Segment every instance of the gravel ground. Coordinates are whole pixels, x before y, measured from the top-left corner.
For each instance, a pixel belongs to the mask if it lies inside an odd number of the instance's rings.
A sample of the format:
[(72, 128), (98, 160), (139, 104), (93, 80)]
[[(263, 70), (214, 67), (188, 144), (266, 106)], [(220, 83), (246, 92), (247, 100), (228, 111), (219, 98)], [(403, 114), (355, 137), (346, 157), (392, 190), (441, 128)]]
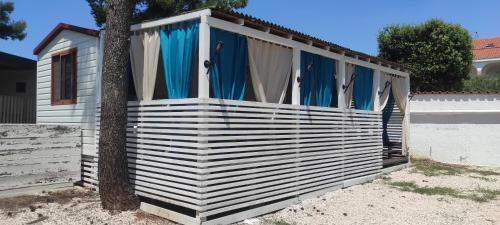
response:
[[(445, 224), (456, 225), (460, 224), (477, 225), (500, 224), (500, 183), (500, 168), (479, 168), (483, 171), (494, 171), (495, 175), (484, 175), (466, 172), (462, 174), (449, 175), (426, 176), (412, 168), (408, 168), (387, 175), (370, 183), (359, 185), (328, 193), (317, 198), (307, 200), (272, 214), (247, 220), (239, 224), (264, 225), (284, 225), (295, 224), (300, 225), (353, 224), (420, 224)], [(429, 188), (450, 188), (462, 194), (477, 194), (477, 190), (481, 189), (496, 190), (497, 194), (496, 199), (481, 202), (450, 196), (446, 194), (425, 194), (401, 190), (390, 184), (397, 183), (413, 183), (420, 187)]]
[(130, 211), (119, 213), (112, 213), (102, 210), (100, 206), (99, 198), (94, 192), (81, 188), (74, 188), (74, 189), (36, 197), (30, 196), (24, 196), (7, 199), (0, 199), (0, 225), (42, 224), (81, 225), (87, 225), (92, 224), (101, 225), (105, 224), (110, 225), (135, 224), (140, 225), (169, 225), (173, 223), (161, 218), (138, 211)]
[[(237, 225), (283, 225), (364, 224), (477, 224), (500, 224), (500, 168), (475, 168), (471, 170), (462, 168), (458, 173), (453, 169), (432, 175), (426, 174), (430, 170), (424, 171), (418, 171), (418, 167), (394, 172), (372, 182), (328, 193), (317, 198), (310, 199), (274, 213), (243, 221)], [(79, 224), (164, 224), (168, 225), (173, 223), (161, 218), (146, 214), (140, 211), (133, 211), (118, 213), (110, 213), (101, 209), (98, 196), (94, 193), (81, 188), (76, 188), (64, 192), (47, 194), (40, 196), (25, 196), (0, 200), (0, 224), (10, 225), (23, 224), (62, 224), (66, 225)], [(430, 168), (431, 172), (439, 172), (439, 168)], [(485, 190), (490, 193), (490, 197), (484, 197)]]

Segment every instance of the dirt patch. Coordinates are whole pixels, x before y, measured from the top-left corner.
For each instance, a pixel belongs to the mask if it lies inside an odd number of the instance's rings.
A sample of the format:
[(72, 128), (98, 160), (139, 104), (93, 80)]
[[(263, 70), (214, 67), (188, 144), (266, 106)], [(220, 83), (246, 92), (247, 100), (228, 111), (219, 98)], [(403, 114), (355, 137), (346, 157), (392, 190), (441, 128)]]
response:
[(100, 198), (97, 193), (87, 189), (75, 187), (69, 190), (46, 193), (39, 195), (23, 196), (0, 199), (0, 224), (19, 225), (31, 224), (82, 225), (97, 224), (102, 225), (106, 224), (111, 225), (119, 224), (142, 225), (171, 225), (175, 224), (165, 219), (148, 214), (139, 210), (120, 212), (112, 212), (101, 209)]
[(43, 195), (26, 195), (14, 197), (4, 198), (0, 198), (0, 209), (6, 211), (16, 211), (21, 208), (31, 208), (38, 204), (43, 203), (52, 203), (65, 204), (69, 202), (74, 198), (86, 198), (98, 195), (96, 193), (89, 190), (83, 189), (71, 189), (65, 190), (52, 192), (48, 192)]

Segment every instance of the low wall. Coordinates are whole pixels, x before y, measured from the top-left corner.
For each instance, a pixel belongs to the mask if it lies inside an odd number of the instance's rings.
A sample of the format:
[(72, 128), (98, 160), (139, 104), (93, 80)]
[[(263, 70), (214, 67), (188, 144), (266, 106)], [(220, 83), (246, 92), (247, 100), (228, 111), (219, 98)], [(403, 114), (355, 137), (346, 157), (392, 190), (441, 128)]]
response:
[(4, 124), (0, 126), (0, 195), (19, 192), (29, 189), (30, 190), (43, 189), (49, 186), (54, 187), (68, 186), (80, 180), (81, 162), (81, 131), (79, 127), (51, 125), (6, 125)]
[(500, 166), (500, 95), (496, 94), (424, 94), (422, 95), (417, 95), (412, 99), (411, 104), (410, 148), (412, 156), (429, 158), (441, 162), (457, 164), (488, 166)]

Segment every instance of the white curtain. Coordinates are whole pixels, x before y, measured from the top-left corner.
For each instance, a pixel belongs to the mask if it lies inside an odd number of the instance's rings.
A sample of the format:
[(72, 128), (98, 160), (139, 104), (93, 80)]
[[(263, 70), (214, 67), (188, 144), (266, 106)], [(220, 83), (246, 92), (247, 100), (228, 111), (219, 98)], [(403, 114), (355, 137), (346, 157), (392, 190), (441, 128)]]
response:
[(409, 126), (409, 108), (407, 104), (408, 102), (408, 97), (410, 89), (409, 78), (392, 78), (392, 92), (396, 103), (403, 115), (402, 134), (402, 140), (403, 154), (406, 154), (407, 149)]
[(153, 96), (157, 72), (160, 44), (159, 34), (158, 29), (143, 31), (137, 35), (135, 34), (131, 36), (131, 45), (130, 50), (133, 79), (137, 97), (139, 101), (145, 100), (147, 101), (152, 100)]
[(380, 95), (379, 100), (380, 106), (379, 108), (381, 112), (385, 107), (387, 103), (389, 98), (389, 94), (391, 91), (391, 85), (393, 84), (389, 85), (386, 89), (386, 82), (391, 82), (392, 78), (393, 77), (384, 72), (381, 72), (379, 87), (380, 92), (381, 91), (385, 91)]
[(290, 77), (292, 62), (292, 56), (293, 54), (292, 49), (285, 48), (274, 44), (257, 40), (251, 38), (247, 38), (250, 70), (251, 77), (255, 94), (258, 101), (268, 103), (282, 103), (285, 97), (286, 91)]
[[(345, 83), (346, 87), (348, 85), (355, 70), (355, 66), (354, 64), (346, 63), (346, 65), (345, 72), (346, 70), (345, 79)], [(352, 82), (351, 84), (345, 92), (346, 109), (351, 107), (352, 100), (353, 90), (354, 83)]]

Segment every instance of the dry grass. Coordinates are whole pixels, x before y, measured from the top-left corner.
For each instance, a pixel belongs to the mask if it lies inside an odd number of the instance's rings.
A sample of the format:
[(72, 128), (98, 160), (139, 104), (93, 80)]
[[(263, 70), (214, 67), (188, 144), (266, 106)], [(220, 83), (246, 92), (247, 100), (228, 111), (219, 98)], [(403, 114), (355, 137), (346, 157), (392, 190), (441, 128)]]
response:
[(413, 172), (421, 173), (427, 176), (435, 176), (444, 175), (455, 176), (465, 174), (477, 174), (483, 176), (500, 176), (500, 172), (493, 171), (489, 170), (483, 170), (461, 165), (456, 165), (448, 164), (437, 162), (427, 159), (421, 159), (413, 158), (412, 161)]

